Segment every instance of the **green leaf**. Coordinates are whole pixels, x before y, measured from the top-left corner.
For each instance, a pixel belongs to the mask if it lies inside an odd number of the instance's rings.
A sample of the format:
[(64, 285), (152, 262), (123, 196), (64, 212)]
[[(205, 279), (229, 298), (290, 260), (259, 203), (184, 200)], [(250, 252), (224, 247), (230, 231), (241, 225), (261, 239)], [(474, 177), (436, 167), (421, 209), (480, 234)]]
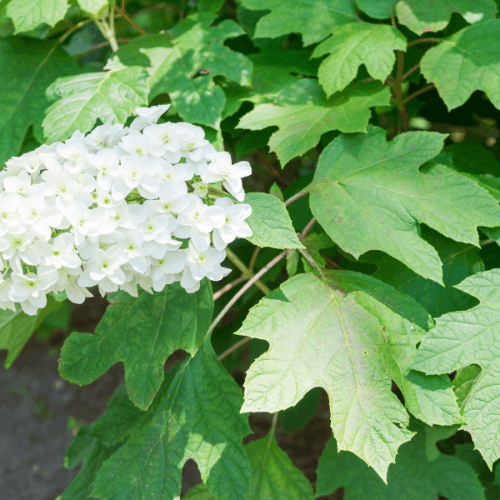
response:
[(269, 191), (269, 193), (276, 197), (277, 198), (281, 201), (284, 202), (284, 198), (283, 193), (281, 189), (276, 182), (274, 182), (271, 187)]
[(439, 317), (448, 312), (467, 309), (476, 304), (477, 300), (458, 289), (454, 286), (467, 277), (484, 270), (484, 265), (479, 253), (479, 249), (471, 245), (459, 243), (444, 237), (438, 233), (427, 230), (422, 232), (426, 240), (437, 249), (443, 266), (443, 286), (431, 280), (423, 278), (395, 259), (381, 252), (371, 252), (362, 257), (363, 262), (369, 262), (377, 265), (378, 269), (373, 276), (393, 286), (397, 289), (409, 295), (419, 302), (429, 313), (433, 317)]
[(470, 365), (459, 369), (453, 379), (453, 385), (458, 404), (462, 408), (470, 392), (473, 388), (475, 384), (477, 377), (481, 371), (480, 367), (476, 365)]
[(50, 294), (47, 298), (47, 304), (45, 308), (39, 310), (37, 314), (33, 316), (26, 315), (18, 305), (15, 312), (8, 310), (0, 310), (0, 350), (7, 349), (8, 353), (4, 365), (6, 369), (10, 368), (13, 363), (31, 336), (42, 323), (45, 317), (52, 312), (62, 307), (62, 303), (55, 301)]
[(219, 500), (246, 500), (250, 482), (250, 468), (241, 440), (249, 431), (247, 417), (239, 414), (242, 398), (240, 388), (218, 362), (208, 339), (195, 356), (183, 364), (147, 413), (140, 426), (130, 433), (131, 437), (100, 469), (93, 487), (91, 496), (104, 500), (123, 498), (153, 498), (157, 500), (170, 500), (179, 497), (181, 486), (181, 471), (186, 461), (191, 458), (196, 461), (203, 480), (213, 495)]
[[(255, 361), (247, 372), (245, 384), (245, 402), (241, 411), (266, 411), (272, 413), (295, 405), (312, 387), (323, 387), (329, 395), (332, 428), (341, 448), (351, 450), (373, 467), (381, 477), (385, 478), (388, 466), (393, 461), (399, 445), (410, 439), (412, 433), (405, 428), (408, 422), (408, 416), (404, 408), (392, 392), (390, 377), (383, 371), (382, 356), (391, 349), (380, 322), (359, 304), (354, 293), (345, 293), (345, 282), (339, 289), (334, 279), (323, 281), (311, 274), (301, 274), (290, 279), (263, 299), (252, 309), (237, 334), (265, 340), (271, 344), (269, 350)], [(417, 303), (393, 291), (398, 298), (387, 296), (385, 300), (394, 301), (399, 311), (401, 300), (411, 301), (411, 314), (418, 320), (427, 321), (425, 311), (414, 309)]]
[(375, 19), (387, 19), (395, 14), (395, 5), (400, 0), (378, 0), (375, 2), (372, 0), (356, 0), (356, 4), (359, 9), (364, 12), (369, 16)]
[(0, 97), (0, 164), (19, 154), (23, 140), (30, 125), (34, 125), (36, 134), (42, 136), (37, 133), (44, 116), (44, 111), (49, 103), (45, 93), (47, 87), (58, 77), (75, 73), (79, 70), (73, 59), (64, 52), (58, 43), (46, 42), (19, 37), (13, 37), (0, 41)]
[(246, 8), (252, 10), (270, 10), (271, 12), (260, 19), (257, 24), (254, 38), (276, 38), (287, 33), (301, 33), (306, 46), (320, 41), (330, 34), (336, 28), (358, 20), (353, 0), (309, 0), (305, 2), (301, 0), (243, 0), (242, 5)]
[(109, 4), (108, 0), (77, 0), (82, 10), (91, 14), (96, 15), (105, 7), (107, 7)]
[(283, 89), (276, 97), (275, 104), (261, 104), (245, 115), (238, 124), (238, 128), (246, 128), (252, 130), (259, 130), (272, 126), (278, 126), (279, 130), (272, 135), (269, 144), (271, 151), (275, 151), (283, 167), (293, 158), (302, 154), (317, 145), (323, 133), (333, 130), (339, 130), (343, 132), (365, 132), (371, 115), (369, 107), (389, 104), (390, 94), (388, 88), (377, 82), (355, 84), (344, 91), (336, 94), (327, 100), (316, 80), (303, 79)]
[(495, 18), (497, 7), (494, 0), (400, 0), (396, 6), (396, 10), (399, 22), (420, 35), (425, 31), (441, 31), (447, 26), (453, 13), (459, 13), (471, 24), (483, 20)]
[(316, 47), (312, 55), (314, 58), (330, 54), (320, 65), (318, 75), (320, 83), (329, 97), (336, 92), (344, 89), (350, 82), (356, 78), (359, 68), (363, 64), (374, 79), (384, 81), (391, 73), (396, 59), (394, 50), (406, 51), (406, 38), (395, 28), (389, 25), (362, 23), (352, 23), (335, 30), (331, 36)]
[(69, 6), (67, 0), (10, 0), (7, 5), (6, 12), (7, 16), (12, 19), (16, 29), (15, 33), (31, 31), (39, 25), (45, 23), (53, 27), (56, 23), (64, 18)]
[(85, 73), (77, 76), (58, 78), (47, 90), (48, 97), (53, 100), (59, 99), (47, 109), (47, 115), (43, 122), (44, 134), (50, 142), (65, 140), (78, 130), (84, 133), (90, 131), (98, 119), (104, 122), (117, 123), (124, 123), (128, 117), (132, 115), (136, 107), (147, 104), (148, 87), (146, 81), (147, 73), (142, 67), (131, 67), (116, 71), (92, 73)]
[(379, 321), (387, 341), (385, 351), (380, 360), (386, 372), (398, 386), (403, 394), (406, 406), (412, 414), (430, 425), (455, 425), (463, 422), (450, 380), (447, 376), (426, 375), (410, 370), (411, 363), (417, 352), (416, 345), (421, 341), (429, 327), (433, 324), (428, 314), (412, 299), (396, 291), (390, 286), (366, 275), (347, 271), (334, 273), (338, 285), (355, 297), (358, 304)]
[(281, 500), (285, 498), (289, 500), (313, 500), (314, 496), (310, 482), (305, 477), (293, 464), (289, 457), (278, 445), (273, 432), (265, 438), (251, 442), (244, 447), (252, 468), (252, 478), (248, 500)]
[(121, 61), (128, 65), (140, 65), (148, 68), (150, 92), (149, 96), (150, 100), (161, 94), (168, 93), (176, 110), (183, 119), (191, 123), (196, 123), (218, 129), (220, 124), (222, 112), (225, 106), (225, 96), (221, 87), (215, 85), (213, 78), (219, 75), (244, 86), (251, 86), (252, 62), (241, 53), (231, 51), (224, 43), (228, 39), (243, 35), (244, 31), (233, 20), (224, 20), (217, 26), (210, 27), (216, 16), (207, 14), (196, 14), (188, 17), (169, 31), (169, 38), (163, 34), (142, 36), (117, 51)]
[(403, 263), (418, 274), (442, 284), (442, 265), (436, 250), (421, 238), (419, 223), (424, 223), (452, 239), (479, 246), (477, 226), (496, 226), (500, 224), (500, 214), (498, 203), (483, 189), (469, 179), (444, 166), (439, 173), (425, 174), (419, 171), (418, 167), (438, 154), (442, 146), (444, 136), (436, 133), (426, 132), (412, 132), (400, 135), (390, 142), (386, 142), (384, 130), (370, 126), (368, 134), (358, 134), (354, 136), (340, 136), (327, 146), (321, 155), (312, 185), (310, 197), (311, 210), (330, 237), (344, 250), (357, 258), (369, 250), (377, 249), (385, 252)]
[(297, 273), (298, 267), (300, 260), (300, 255), (297, 250), (292, 250), (286, 254), (286, 269), (289, 277), (293, 276)]
[(490, 467), (496, 459), (500, 457), (499, 447), (500, 443), (500, 392), (498, 384), (500, 373), (500, 348), (498, 341), (500, 330), (500, 270), (492, 270), (473, 275), (456, 287), (480, 299), (480, 304), (468, 311), (446, 314), (437, 320), (437, 327), (431, 330), (424, 339), (411, 367), (429, 374), (449, 373), (463, 367), (473, 364), (479, 365), (482, 369), (462, 403), (462, 413), (467, 423), (464, 427), (471, 435), (475, 444)]
[(252, 236), (245, 239), (258, 246), (284, 249), (303, 248), (303, 246), (299, 241), (291, 221), (284, 203), (274, 196), (270, 194), (262, 193), (249, 193), (245, 199), (245, 203), (248, 203), (252, 208), (252, 215), (246, 220), (253, 232)]
[(466, 142), (458, 142), (445, 147), (443, 152), (450, 155), (453, 160), (453, 165), (458, 171), (477, 175), (488, 174), (500, 177), (500, 162), (490, 150), (484, 146), (479, 144)]
[(395, 463), (389, 467), (387, 485), (356, 456), (346, 451), (337, 452), (337, 444), (334, 437), (328, 442), (319, 461), (317, 473), (318, 478), (317, 491), (318, 496), (330, 494), (338, 488), (344, 487), (344, 500), (437, 500), (439, 495), (445, 495), (448, 500), (485, 500), (484, 490), (474, 470), (468, 465), (455, 457), (439, 453), (435, 460), (429, 460), (425, 451), (425, 428), (419, 425), (419, 431), (411, 440), (400, 447)]
[(167, 286), (164, 291), (152, 295), (142, 291), (137, 299), (124, 292), (118, 292), (109, 297), (115, 302), (107, 311), (93, 334), (72, 333), (63, 345), (59, 370), (62, 377), (71, 382), (85, 385), (93, 382), (115, 363), (123, 361), (125, 368), (125, 378), (128, 395), (137, 406), (143, 409), (148, 407), (159, 388), (163, 379), (164, 365), (166, 358), (177, 349), (183, 349), (192, 355), (196, 353), (204, 338), (210, 324), (213, 308), (212, 292), (209, 280), (204, 280), (199, 291), (190, 295), (177, 283)]
[(486, 93), (494, 106), (500, 109), (500, 62), (498, 44), (498, 40), (500, 36), (500, 19), (478, 23), (463, 29), (442, 41), (438, 46), (432, 48), (426, 52), (421, 61), (421, 72), (429, 82), (434, 82), (439, 93), (449, 110), (453, 109), (464, 104), (475, 90), (481, 90)]

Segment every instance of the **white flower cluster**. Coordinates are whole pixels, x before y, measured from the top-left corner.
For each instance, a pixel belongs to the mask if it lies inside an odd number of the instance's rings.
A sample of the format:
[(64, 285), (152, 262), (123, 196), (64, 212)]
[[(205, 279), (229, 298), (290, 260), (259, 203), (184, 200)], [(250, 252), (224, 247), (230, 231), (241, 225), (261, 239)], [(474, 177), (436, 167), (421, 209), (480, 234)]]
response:
[(137, 297), (137, 284), (149, 292), (163, 290), (166, 285), (178, 281), (189, 293), (198, 290), (202, 279), (220, 280), (230, 271), (220, 265), (226, 255), (224, 248), (237, 237), (248, 237), (253, 233), (245, 220), (251, 213), (251, 205), (234, 202), (220, 190), (220, 183), (240, 202), (245, 199), (241, 178), (251, 174), (249, 162), (233, 163), (228, 152), (218, 152), (204, 137), (203, 129), (188, 123), (156, 123), (169, 105), (136, 109), (137, 116), (129, 128), (119, 124), (98, 126), (88, 136), (76, 131), (66, 142), (42, 146), (34, 151), (7, 161), (5, 170), (0, 173), (0, 266), (3, 270), (0, 279), (0, 309), (14, 309), (17, 302), (26, 313), (32, 315), (46, 305), (48, 292), (65, 292), (72, 302), (81, 303), (91, 295), (88, 288), (97, 285), (101, 294), (122, 290)]

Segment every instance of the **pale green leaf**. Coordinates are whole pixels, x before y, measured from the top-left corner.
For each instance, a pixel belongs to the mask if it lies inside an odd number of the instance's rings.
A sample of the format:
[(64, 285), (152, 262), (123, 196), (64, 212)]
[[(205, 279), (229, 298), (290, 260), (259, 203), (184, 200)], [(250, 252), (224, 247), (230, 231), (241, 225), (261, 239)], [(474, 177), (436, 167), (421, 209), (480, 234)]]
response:
[(69, 6), (67, 0), (10, 0), (7, 5), (6, 12), (7, 16), (12, 19), (16, 29), (15, 33), (31, 31), (39, 25), (45, 23), (52, 27), (59, 21), (64, 18)]
[(435, 460), (430, 460), (426, 454), (426, 427), (416, 426), (419, 431), (411, 440), (400, 447), (396, 460), (389, 468), (386, 484), (356, 456), (346, 451), (337, 452), (337, 444), (333, 438), (327, 444), (319, 461), (317, 473), (318, 477), (317, 495), (325, 495), (331, 493), (340, 487), (344, 487), (344, 500), (437, 500), (440, 495), (445, 495), (448, 500), (485, 500), (484, 490), (475, 472), (469, 465), (455, 457), (438, 452)]
[(169, 31), (170, 37), (163, 34), (143, 36), (121, 48), (118, 53), (121, 61), (129, 66), (139, 65), (147, 68), (149, 73), (150, 99), (167, 92), (176, 110), (183, 119), (191, 123), (197, 123), (218, 129), (225, 104), (225, 96), (221, 87), (215, 85), (213, 78), (219, 75), (244, 86), (251, 86), (252, 62), (241, 53), (232, 51), (224, 43), (227, 39), (243, 35), (244, 31), (233, 20), (225, 20), (216, 26), (210, 26), (215, 19), (215, 15), (203, 14), (196, 14), (188, 17)]
[(323, 87), (328, 97), (334, 93), (343, 90), (356, 76), (361, 65), (365, 66), (369, 73), (374, 79), (383, 81), (391, 74), (396, 58), (394, 52), (396, 50), (406, 51), (406, 39), (398, 30), (391, 26), (379, 24), (359, 23), (352, 23), (335, 30), (331, 36), (316, 47), (311, 57), (319, 57), (329, 53), (327, 58), (320, 65), (318, 75), (320, 83)]
[(249, 193), (245, 199), (245, 203), (248, 203), (252, 208), (252, 215), (246, 220), (253, 232), (253, 235), (247, 239), (254, 244), (261, 247), (283, 248), (303, 248), (303, 246), (299, 241), (291, 221), (284, 203), (274, 196), (270, 194), (262, 193)]
[(96, 15), (105, 7), (109, 5), (108, 0), (78, 0), (79, 5), (84, 11), (94, 15)]
[(479, 246), (477, 226), (499, 226), (500, 214), (498, 203), (483, 189), (471, 180), (444, 166), (439, 173), (425, 174), (419, 171), (419, 166), (436, 156), (442, 147), (444, 136), (428, 132), (412, 132), (399, 135), (390, 142), (386, 142), (384, 130), (370, 127), (368, 134), (358, 134), (354, 136), (340, 136), (327, 146), (321, 155), (311, 188), (310, 201), (312, 212), (335, 243), (357, 258), (369, 250), (379, 249), (399, 260), (415, 272), (442, 284), (442, 265), (436, 250), (421, 237), (419, 224), (424, 223), (452, 239)]
[(253, 130), (259, 130), (272, 126), (278, 126), (279, 130), (272, 135), (269, 144), (271, 151), (275, 151), (283, 167), (293, 158), (303, 154), (318, 144), (322, 134), (332, 130), (339, 130), (343, 132), (364, 132), (371, 116), (370, 107), (389, 104), (390, 94), (388, 88), (377, 82), (365, 84), (355, 84), (327, 100), (316, 80), (302, 79), (282, 90), (275, 98), (276, 104), (262, 104), (257, 106), (240, 120), (238, 127)]
[(426, 311), (411, 298), (397, 292), (390, 286), (366, 275), (347, 271), (335, 271), (335, 278), (344, 291), (349, 292), (356, 298), (357, 303), (378, 320), (387, 339), (387, 345), (381, 360), (383, 367), (400, 389), (404, 396), (406, 406), (412, 414), (430, 425), (454, 425), (464, 423), (448, 376), (426, 375), (409, 369), (413, 359), (417, 352), (416, 347), (433, 323)]
[(161, 384), (164, 374), (164, 365), (166, 358), (177, 349), (182, 349), (193, 355), (201, 344), (210, 324), (213, 307), (212, 291), (209, 280), (204, 280), (199, 291), (189, 295), (178, 283), (167, 286), (164, 291), (152, 295), (142, 291), (137, 299), (122, 291), (109, 296), (113, 303), (97, 327), (94, 334), (74, 333), (67, 339), (62, 348), (59, 371), (62, 377), (69, 381), (83, 385), (90, 384), (117, 362), (123, 361), (125, 368), (125, 380), (129, 397), (139, 407), (144, 409), (148, 407)]
[(464, 280), (457, 288), (480, 299), (480, 304), (467, 311), (446, 314), (437, 320), (437, 327), (431, 330), (422, 342), (412, 367), (420, 371), (431, 374), (449, 373), (463, 367), (474, 364), (481, 366), (481, 372), (476, 378), (462, 402), (462, 413), (467, 423), (464, 427), (471, 435), (475, 444), (490, 467), (496, 459), (500, 457), (500, 392), (498, 381), (500, 374), (500, 301), (500, 271), (496, 269), (476, 274)]
[(246, 8), (252, 10), (270, 10), (271, 12), (260, 19), (256, 27), (254, 38), (275, 38), (288, 33), (301, 33), (304, 41), (304, 46), (320, 41), (331, 33), (335, 28), (358, 20), (353, 0), (290, 0), (286, 1), (280, 0), (243, 0), (242, 5)]
[(304, 475), (296, 468), (288, 456), (278, 445), (273, 432), (265, 438), (251, 442), (244, 447), (252, 468), (252, 478), (248, 500), (298, 500), (313, 500), (314, 496), (311, 485)]
[(500, 36), (500, 19), (478, 23), (463, 29), (442, 41), (439, 45), (428, 50), (421, 60), (421, 72), (429, 82), (435, 83), (440, 96), (450, 110), (464, 104), (474, 91), (481, 90), (485, 92), (495, 107), (500, 108), (500, 50), (498, 43)]
[(245, 383), (245, 402), (242, 410), (275, 412), (295, 405), (312, 387), (323, 387), (329, 395), (332, 429), (342, 448), (353, 451), (375, 469), (385, 479), (388, 466), (394, 459), (399, 445), (410, 439), (412, 433), (407, 430), (408, 416), (404, 408), (392, 392), (390, 378), (383, 368), (381, 357), (391, 348), (380, 322), (360, 305), (354, 293), (345, 293), (345, 284), (337, 287), (334, 279), (324, 282), (310, 274), (301, 274), (288, 280), (277, 290), (270, 293), (252, 309), (237, 334), (265, 340), (270, 344), (269, 350), (255, 361), (247, 372)]
[(47, 298), (47, 304), (45, 308), (39, 309), (37, 315), (31, 316), (24, 313), (18, 304), (15, 312), (8, 310), (0, 310), (0, 350), (6, 349), (8, 352), (5, 362), (5, 368), (8, 369), (16, 359), (31, 336), (41, 324), (46, 316), (52, 312), (62, 307), (62, 303), (56, 301), (50, 294)]
[(44, 111), (50, 103), (45, 94), (48, 86), (58, 77), (78, 73), (78, 67), (72, 58), (63, 51), (58, 43), (41, 41), (18, 37), (11, 37), (0, 42), (0, 164), (19, 154), (23, 140), (30, 125), (35, 125), (35, 134), (42, 136), (38, 132), (44, 116)]
[(497, 7), (494, 0), (400, 0), (396, 6), (396, 12), (398, 17), (398, 21), (416, 33), (420, 35), (425, 31), (439, 31), (444, 29), (448, 24), (453, 13), (459, 13), (471, 24), (483, 20), (495, 18)]
[(130, 67), (117, 71), (86, 73), (72, 77), (58, 78), (47, 90), (47, 95), (53, 100), (57, 100), (47, 110), (47, 115), (43, 122), (44, 134), (50, 142), (65, 140), (78, 130), (84, 133), (91, 130), (99, 118), (102, 122), (117, 123), (124, 123), (128, 117), (132, 115), (136, 108), (147, 104), (148, 87), (146, 82), (147, 72), (141, 67)]
[(172, 500), (180, 497), (182, 467), (189, 458), (196, 461), (203, 480), (212, 494), (219, 500), (246, 500), (250, 482), (250, 467), (241, 440), (249, 431), (247, 417), (239, 414), (242, 398), (240, 388), (219, 363), (208, 339), (194, 357), (183, 363), (171, 381), (163, 387), (160, 395), (134, 430), (125, 444), (108, 459), (100, 469), (93, 487), (91, 496), (104, 500), (132, 498), (153, 498), (157, 500)]
[(218, 500), (214, 497), (203, 483), (201, 483), (196, 486), (190, 489), (187, 493), (183, 498), (183, 500)]

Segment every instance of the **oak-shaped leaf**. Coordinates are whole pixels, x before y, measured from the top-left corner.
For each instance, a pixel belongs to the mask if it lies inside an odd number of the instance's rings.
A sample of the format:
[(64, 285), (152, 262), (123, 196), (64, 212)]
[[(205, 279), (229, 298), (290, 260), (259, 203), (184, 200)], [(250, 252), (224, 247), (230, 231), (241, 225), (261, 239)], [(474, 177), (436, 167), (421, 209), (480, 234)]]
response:
[(320, 65), (318, 75), (319, 81), (329, 98), (333, 93), (343, 90), (357, 75), (359, 67), (363, 64), (374, 79), (384, 81), (392, 71), (396, 58), (394, 50), (406, 51), (406, 39), (397, 29), (391, 26), (381, 24), (359, 23), (352, 23), (335, 30), (330, 37), (317, 46), (314, 51), (312, 57), (319, 57), (329, 53), (327, 58)]
[(497, 6), (494, 0), (401, 0), (396, 5), (396, 10), (398, 21), (416, 33), (420, 35), (426, 31), (441, 31), (447, 26), (453, 13), (460, 13), (470, 24), (483, 20), (495, 18), (497, 10)]
[(334, 29), (349, 23), (358, 21), (355, 5), (353, 0), (310, 0), (306, 2), (299, 0), (243, 0), (242, 5), (246, 8), (252, 10), (267, 10), (271, 12), (264, 16), (258, 21), (255, 31), (254, 38), (276, 38), (282, 35), (292, 33), (301, 33), (306, 46), (320, 41), (330, 34)]
[(194, 355), (203, 341), (211, 321), (213, 308), (212, 291), (209, 280), (204, 280), (196, 293), (189, 294), (176, 283), (167, 286), (162, 292), (151, 294), (141, 291), (137, 299), (124, 292), (109, 295), (112, 303), (93, 334), (73, 332), (62, 347), (59, 371), (62, 377), (71, 382), (83, 385), (89, 384), (98, 378), (115, 363), (123, 361), (125, 369), (125, 381), (129, 397), (139, 408), (146, 409), (161, 385), (164, 374), (164, 363), (168, 356), (178, 349), (182, 349)]
[(500, 271), (496, 269), (476, 274), (467, 278), (455, 287), (479, 299), (480, 304), (470, 310), (450, 313), (438, 318), (436, 328), (430, 330), (422, 342), (412, 365), (414, 369), (430, 374), (439, 374), (450, 373), (463, 367), (474, 364), (479, 365), (481, 370), (461, 402), (462, 413), (467, 423), (463, 428), (471, 434), (474, 444), (490, 467), (500, 456), (500, 389), (498, 383), (500, 372)]
[(368, 250), (380, 250), (399, 260), (418, 274), (442, 284), (442, 264), (436, 250), (420, 236), (420, 223), (424, 223), (448, 237), (461, 242), (479, 246), (477, 226), (494, 227), (500, 225), (500, 210), (498, 202), (484, 189), (468, 178), (445, 166), (432, 173), (424, 173), (419, 170), (420, 165), (438, 155), (442, 147), (444, 136), (437, 133), (425, 132), (411, 132), (400, 135), (390, 142), (386, 142), (384, 130), (370, 126), (368, 133), (351, 136), (339, 136), (323, 150), (311, 185), (310, 202), (311, 210), (330, 237), (344, 250), (357, 258)]
[(428, 50), (421, 60), (421, 72), (427, 80), (436, 84), (437, 91), (447, 106), (449, 110), (453, 109), (464, 104), (474, 91), (481, 90), (485, 92), (494, 106), (500, 109), (500, 49), (498, 42), (500, 35), (500, 18), (481, 22), (465, 28), (447, 38), (442, 40), (439, 45)]
[(317, 81), (312, 79), (300, 79), (276, 94), (273, 103), (266, 103), (258, 105), (251, 111), (243, 116), (237, 127), (257, 131), (274, 125), (280, 129), (272, 135), (269, 143), (270, 149), (276, 153), (283, 167), (292, 159), (315, 147), (324, 133), (333, 130), (349, 133), (366, 131), (371, 114), (370, 107), (389, 104), (390, 95), (388, 88), (377, 82), (355, 84), (327, 99)]
[(47, 88), (47, 96), (55, 102), (46, 110), (47, 115), (43, 121), (44, 133), (49, 142), (61, 141), (67, 139), (77, 130), (83, 133), (90, 131), (94, 126), (97, 120), (114, 124), (119, 123), (124, 123), (128, 117), (132, 115), (136, 108), (147, 104), (148, 87), (146, 82), (147, 74), (145, 69), (138, 67), (127, 67), (122, 69), (103, 72), (87, 73), (76, 76), (59, 78)]
[(38, 139), (42, 142), (41, 124), (44, 117), (44, 111), (50, 103), (45, 94), (47, 87), (59, 77), (78, 73), (78, 67), (72, 58), (62, 49), (58, 43), (42, 41), (20, 37), (11, 37), (0, 41), (0, 100), (1, 104), (0, 109), (0, 165), (19, 153), (23, 140), (30, 125), (34, 125), (34, 132)]
[[(443, 495), (450, 500), (485, 500), (484, 489), (473, 468), (458, 458), (439, 452), (435, 445), (435, 440), (429, 441), (426, 430), (433, 429), (416, 423), (411, 427), (419, 432), (409, 441), (400, 447), (395, 463), (389, 467), (386, 485), (369, 467), (353, 454), (345, 451), (338, 451), (336, 441), (333, 437), (327, 444), (319, 460), (317, 472), (317, 495), (325, 495), (332, 493), (340, 487), (344, 487), (344, 500), (436, 500)], [(428, 445), (433, 446), (435, 458), (430, 459), (425, 451)]]
[(219, 500), (246, 500), (249, 489), (251, 472), (241, 439), (250, 432), (247, 416), (239, 413), (242, 401), (241, 389), (220, 364), (207, 338), (195, 356), (182, 363), (173, 376), (168, 379), (148, 411), (139, 419), (135, 428), (128, 430), (126, 442), (99, 468), (90, 497), (105, 500), (124, 498), (153, 498), (157, 500), (167, 500), (178, 499), (180, 495), (182, 467), (189, 458), (197, 463), (202, 479), (212, 494)]
[[(396, 292), (393, 288), (367, 276), (346, 272), (338, 276), (334, 273), (326, 278), (320, 278), (310, 274), (302, 274), (289, 279), (278, 289), (269, 294), (253, 307), (237, 334), (265, 340), (270, 343), (270, 349), (253, 363), (247, 373), (245, 384), (245, 401), (242, 411), (260, 411), (275, 412), (295, 405), (312, 387), (323, 387), (329, 395), (332, 428), (341, 448), (354, 452), (376, 470), (381, 477), (385, 478), (389, 464), (394, 461), (398, 447), (410, 439), (412, 433), (406, 428), (409, 418), (403, 406), (391, 391), (390, 372), (394, 363), (402, 366), (412, 359), (413, 344), (420, 336), (413, 337), (412, 332), (425, 331), (430, 325), (430, 317), (412, 298)], [(366, 308), (371, 309), (377, 316), (370, 313)]]
[(12, 19), (17, 33), (30, 31), (34, 29), (42, 23), (48, 24), (49, 26), (54, 27), (56, 23), (64, 18), (69, 7), (68, 0), (11, 0), (7, 3), (6, 10), (7, 16)]
[(242, 28), (232, 20), (225, 20), (216, 26), (212, 26), (216, 15), (202, 13), (189, 16), (170, 30), (169, 35), (165, 34), (142, 36), (135, 41), (121, 48), (118, 52), (121, 62), (130, 66), (139, 65), (148, 69), (150, 91), (149, 96), (150, 100), (160, 94), (168, 94), (176, 110), (185, 121), (218, 129), (225, 104), (225, 97), (223, 89), (214, 83), (214, 76), (222, 76), (243, 86), (251, 86), (252, 72), (252, 62), (241, 53), (233, 51), (223, 43), (228, 39), (245, 34)]

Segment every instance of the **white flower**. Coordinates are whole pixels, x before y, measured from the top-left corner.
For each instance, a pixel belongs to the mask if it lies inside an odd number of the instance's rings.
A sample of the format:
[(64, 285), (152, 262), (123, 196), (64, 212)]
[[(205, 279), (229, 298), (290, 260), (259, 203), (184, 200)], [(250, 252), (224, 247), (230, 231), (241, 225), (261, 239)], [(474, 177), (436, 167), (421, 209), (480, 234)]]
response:
[(236, 204), (228, 198), (220, 198), (215, 201), (215, 205), (224, 210), (224, 224), (214, 229), (213, 234), (213, 244), (217, 250), (222, 250), (237, 237), (246, 238), (253, 235), (251, 228), (244, 220), (250, 216), (252, 212), (251, 206), (247, 204)]
[[(226, 255), (225, 251), (218, 251), (213, 246), (204, 251), (199, 251), (194, 244), (190, 241), (187, 251), (186, 268), (184, 272), (183, 277), (185, 284), (189, 287), (188, 283), (191, 276), (195, 281), (199, 281), (210, 274), (218, 274), (217, 268), (220, 268), (220, 263), (225, 259)], [(184, 278), (185, 271), (189, 269), (189, 274)], [(181, 286), (184, 286), (182, 279), (181, 281)]]
[(9, 291), (9, 299), (15, 302), (19, 302), (24, 312), (29, 315), (35, 315), (38, 309), (46, 306), (47, 302), (45, 291), (57, 282), (58, 272), (54, 269), (43, 273), (38, 274), (32, 273), (23, 274), (14, 272), (11, 276), (12, 281), (12, 285)]
[(147, 157), (149, 152), (149, 148), (148, 139), (141, 133), (137, 131), (132, 131), (127, 135), (123, 137), (119, 145), (123, 150), (130, 154), (135, 154), (141, 157)]
[[(149, 149), (152, 155), (156, 157), (160, 157), (166, 153), (178, 153), (180, 149), (179, 133), (179, 129), (176, 124), (168, 122), (162, 124), (149, 126), (144, 129), (143, 134), (149, 142)], [(177, 162), (180, 160), (181, 154), (179, 153)]]
[(74, 247), (75, 243), (74, 235), (70, 233), (62, 233), (54, 239), (51, 245), (50, 253), (46, 258), (46, 265), (51, 265), (58, 269), (62, 267), (71, 268), (79, 268), (83, 262), (76, 252)]
[(233, 165), (229, 153), (225, 152), (216, 153), (215, 158), (207, 167), (206, 171), (201, 174), (201, 177), (204, 182), (210, 183), (223, 181), (223, 184), (227, 191), (235, 197), (240, 202), (244, 200), (244, 193), (241, 178), (251, 174), (251, 167), (247, 161), (239, 162)]
[(138, 131), (142, 130), (147, 126), (152, 124), (156, 124), (160, 116), (166, 112), (169, 109), (170, 105), (160, 105), (158, 106), (153, 106), (148, 108), (144, 107), (140, 107), (135, 110), (138, 116), (131, 124), (130, 129), (134, 131)]
[(22, 222), (32, 230), (39, 237), (44, 241), (48, 241), (52, 233), (52, 229), (60, 226), (63, 221), (63, 216), (59, 210), (51, 203), (52, 206), (48, 206), (43, 195), (35, 195), (28, 198), (20, 204), (18, 209)]
[(141, 196), (150, 198), (153, 193), (158, 193), (160, 189), (158, 179), (154, 176), (159, 173), (159, 167), (156, 162), (142, 158), (136, 154), (121, 157), (121, 167), (112, 173), (114, 180), (111, 191), (114, 200), (118, 201), (123, 199), (135, 189), (137, 188)]
[(7, 193), (14, 193), (20, 196), (27, 196), (31, 186), (32, 179), (30, 174), (26, 171), (22, 171), (16, 176), (10, 176), (5, 178), (3, 182), (4, 188)]
[(86, 148), (83, 143), (75, 143), (71, 144), (61, 144), (57, 146), (56, 150), (59, 155), (65, 159), (64, 166), (67, 171), (73, 174), (76, 174), (82, 171), (85, 165), (85, 160), (88, 153)]
[(118, 169), (119, 159), (117, 152), (111, 149), (102, 149), (94, 155), (88, 155), (87, 160), (90, 165), (94, 168), (97, 173), (96, 181), (97, 183), (97, 187), (103, 190), (110, 190), (113, 182), (112, 172), (114, 172)]

